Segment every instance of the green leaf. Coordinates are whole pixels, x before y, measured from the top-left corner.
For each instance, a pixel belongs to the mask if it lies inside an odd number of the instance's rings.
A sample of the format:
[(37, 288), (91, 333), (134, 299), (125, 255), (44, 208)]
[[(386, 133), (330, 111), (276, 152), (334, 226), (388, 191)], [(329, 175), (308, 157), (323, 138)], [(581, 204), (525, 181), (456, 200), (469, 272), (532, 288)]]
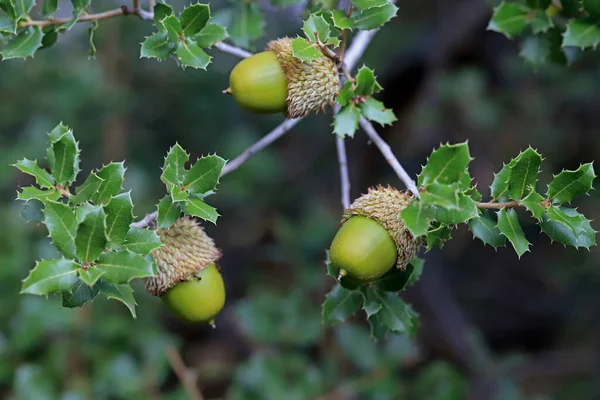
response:
[(80, 266), (71, 260), (63, 259), (57, 259), (55, 260), (45, 260), (37, 262), (35, 267), (31, 270), (27, 278), (23, 282), (20, 294), (46, 295), (52, 293), (70, 290), (77, 280), (77, 269)]
[(62, 291), (62, 306), (68, 308), (83, 307), (87, 302), (92, 301), (99, 292), (99, 288), (95, 286), (89, 286), (85, 283), (79, 279), (74, 285), (71, 289), (71, 291)]
[(334, 116), (334, 129), (333, 133), (342, 138), (346, 136), (353, 137), (356, 130), (357, 130), (360, 117), (361, 113), (359, 109), (354, 104), (350, 104), (341, 108), (339, 112)]
[(356, 76), (356, 87), (355, 91), (356, 95), (363, 96), (369, 96), (382, 90), (382, 88), (376, 80), (373, 70), (363, 65), (358, 72)]
[(428, 160), (427, 164), (423, 168), (418, 178), (419, 186), (424, 186), (436, 182), (436, 183), (449, 184), (460, 182), (466, 175), (469, 180), (467, 167), (471, 160), (467, 142), (452, 145), (446, 144), (433, 151)]
[(167, 33), (168, 40), (173, 43), (178, 43), (180, 40), (180, 38), (183, 34), (183, 29), (180, 22), (178, 18), (173, 15), (170, 15), (161, 20), (158, 25), (162, 27), (161, 30)]
[(114, 284), (120, 284), (127, 283), (136, 278), (142, 278), (154, 276), (155, 272), (153, 263), (140, 255), (127, 251), (122, 251), (118, 252), (109, 252), (102, 254), (94, 268), (104, 272), (102, 279)]
[(397, 120), (397, 119), (394, 113), (391, 109), (386, 109), (383, 104), (383, 103), (370, 97), (360, 104), (360, 108), (363, 115), (368, 119), (376, 122), (382, 125), (386, 125), (391, 124)]
[(163, 20), (167, 17), (173, 15), (173, 10), (171, 6), (167, 4), (160, 2), (161, 3), (157, 3), (154, 7), (154, 20), (156, 25), (160, 28), (161, 24), (158, 23)]
[(48, 133), (50, 144), (52, 144), (57, 141), (64, 135), (71, 131), (69, 127), (65, 125), (62, 122), (57, 125), (49, 132)]
[(176, 53), (177, 58), (184, 67), (190, 67), (198, 69), (205, 69), (210, 64), (212, 57), (207, 54), (192, 38), (186, 38), (185, 40), (181, 41), (177, 44)]
[(129, 230), (129, 226), (133, 220), (133, 205), (130, 192), (126, 192), (118, 195), (112, 198), (109, 203), (104, 206), (104, 210), (106, 214), (106, 235), (109, 241), (115, 244), (119, 245), (123, 243)]
[(48, 158), (52, 173), (58, 184), (68, 186), (74, 181), (79, 171), (79, 158), (80, 150), (73, 134), (71, 130), (69, 130), (60, 136), (57, 140), (53, 140), (49, 150), (50, 155)]
[(386, 1), (386, 4), (379, 7), (368, 8), (361, 11), (355, 19), (356, 26), (361, 30), (369, 30), (379, 28), (393, 18), (396, 14), (398, 10), (398, 7)]
[(131, 227), (125, 237), (124, 247), (132, 252), (144, 255), (149, 254), (153, 250), (161, 246), (160, 238), (155, 231), (142, 228)]
[[(424, 264), (424, 260), (417, 258), (418, 261), (412, 262), (407, 265), (405, 270), (397, 268), (393, 268), (376, 281), (376, 286), (385, 291), (396, 292), (403, 290), (418, 279), (421, 275)], [(378, 305), (377, 310), (381, 309), (381, 304), (374, 302)], [(416, 277), (414, 280), (412, 276)], [(370, 316), (369, 312), (367, 316)]]
[(33, 186), (29, 186), (23, 188), (21, 192), (18, 193), (17, 199), (19, 200), (28, 201), (33, 199), (38, 200), (44, 203), (47, 201), (56, 201), (61, 197), (60, 193), (56, 190), (41, 190)]
[(31, 222), (41, 222), (44, 220), (43, 205), (41, 202), (25, 202), (25, 203), (21, 210), (20, 214), (26, 221)]
[(135, 320), (136, 314), (135, 308), (137, 304), (133, 295), (133, 290), (129, 284), (116, 285), (102, 280), (98, 282), (98, 286), (102, 294), (106, 296), (107, 299), (112, 299), (117, 300), (123, 303), (128, 308), (132, 315)]
[(348, 290), (343, 288), (339, 285), (335, 285), (331, 291), (327, 295), (322, 307), (322, 320), (324, 324), (334, 324), (338, 322), (342, 322), (355, 313), (360, 306), (362, 296), (359, 291)]
[(497, 213), (498, 222), (497, 226), (501, 233), (509, 239), (515, 250), (519, 258), (526, 252), (529, 251), (529, 246), (530, 244), (526, 238), (519, 222), (517, 214), (514, 209), (506, 209), (504, 208)]
[(91, 3), (91, 0), (71, 0), (72, 4), (74, 9), (85, 9), (89, 7)]
[(431, 221), (435, 219), (435, 209), (419, 200), (415, 198), (407, 208), (402, 211), (401, 216), (407, 228), (415, 238), (426, 235)]
[(2, 55), (2, 59), (5, 60), (16, 58), (26, 58), (33, 55), (37, 49), (39, 49), (42, 45), (43, 33), (39, 26), (33, 26), (21, 31), (14, 40), (4, 47), (0, 53)]
[(291, 41), (292, 47), (292, 52), (293, 56), (303, 61), (310, 61), (318, 58), (322, 56), (322, 52), (318, 49), (306, 39), (301, 37), (297, 37)]
[(228, 29), (230, 34), (231, 39), (235, 45), (245, 48), (249, 48), (254, 41), (263, 35), (264, 23), (262, 15), (256, 2), (240, 2), (232, 17), (232, 21)]
[(0, 33), (3, 33), (16, 34), (17, 25), (16, 21), (8, 17), (0, 15)]
[(337, 101), (339, 105), (343, 107), (347, 105), (352, 101), (355, 96), (354, 90), (353, 87), (352, 82), (348, 81), (346, 81), (345, 83), (344, 81), (344, 85), (339, 91), (339, 95)]
[(548, 210), (541, 224), (542, 231), (554, 241), (558, 241), (564, 244), (578, 248), (583, 247), (588, 249), (596, 244), (595, 236), (597, 232), (592, 229), (590, 222), (581, 214), (574, 209), (565, 207), (551, 206)]
[[(361, 293), (363, 296), (363, 304), (362, 308), (365, 312), (368, 318), (376, 314), (381, 310), (382, 306), (375, 295), (373, 290), (370, 286), (366, 286), (361, 288)], [(395, 285), (386, 275), (378, 280), (378, 284), (381, 283), (384, 285), (387, 283), (391, 283), (390, 287), (391, 286)], [(393, 267), (393, 271), (401, 271)], [(399, 289), (400, 291), (403, 287)]]
[(351, 18), (347, 18), (344, 10), (337, 9), (339, 10), (334, 10), (332, 13), (332, 17), (334, 24), (337, 28), (344, 29), (353, 29), (354, 27), (354, 22)]
[(15, 4), (15, 8), (17, 16), (23, 16), (28, 15), (35, 4), (35, 0), (16, 0), (14, 4)]
[(571, 20), (568, 24), (565, 32), (563, 38), (562, 46), (564, 47), (571, 46), (583, 49), (591, 47), (595, 48), (600, 42), (600, 25), (590, 22), (579, 20)]
[(511, 38), (521, 33), (527, 25), (529, 16), (528, 17), (529, 10), (525, 7), (519, 4), (513, 3), (508, 3), (504, 1), (495, 8), (493, 15), (488, 25), (487, 29), (493, 31), (504, 34), (507, 38)]
[(58, 0), (44, 0), (42, 7), (41, 12), (44, 17), (49, 17), (51, 16), (57, 11), (58, 7)]
[(167, 228), (174, 224), (177, 220), (181, 214), (181, 210), (179, 204), (172, 201), (171, 197), (167, 195), (160, 200), (158, 204), (158, 209), (157, 224), (158, 228)]
[(591, 15), (596, 18), (600, 18), (600, 0), (583, 0), (583, 8)]
[(508, 192), (508, 182), (511, 172), (511, 170), (515, 163), (515, 158), (509, 164), (505, 164), (501, 170), (496, 174), (494, 174), (494, 179), (491, 186), (491, 194), (494, 199), (498, 201), (503, 201), (507, 200)]
[(204, 194), (214, 190), (219, 182), (219, 177), (225, 165), (226, 161), (222, 158), (216, 155), (210, 155), (199, 158), (193, 166), (189, 170), (183, 182), (184, 187), (192, 194)]
[(434, 205), (451, 210), (459, 208), (458, 199), (457, 195), (461, 194), (460, 189), (457, 188), (456, 184), (451, 185), (436, 183), (432, 183), (426, 186), (425, 191), (421, 193), (421, 201), (426, 204)]
[(49, 201), (45, 203), (44, 212), (44, 223), (49, 231), (49, 235), (57, 249), (66, 256), (73, 258), (76, 252), (75, 240), (78, 226), (74, 212), (69, 206), (58, 202)]
[(141, 49), (140, 57), (151, 58), (155, 58), (161, 60), (168, 58), (174, 51), (174, 46), (169, 42), (168, 37), (166, 32), (158, 32), (146, 38), (142, 44)]
[(408, 305), (394, 293), (386, 292), (376, 287), (369, 288), (373, 293), (373, 295), (381, 305), (381, 310), (377, 313), (381, 316), (381, 320), (385, 326), (393, 332), (402, 333), (406, 333), (413, 336), (416, 332), (417, 326), (415, 319), (416, 315)]
[(207, 48), (219, 42), (225, 40), (229, 36), (226, 29), (222, 26), (217, 24), (207, 24), (199, 33), (194, 36), (194, 38), (196, 41), (197, 45), (203, 48)]
[(42, 29), (44, 36), (42, 40), (42, 45), (41, 49), (48, 48), (52, 46), (57, 42), (58, 36), (58, 32), (56, 27), (54, 26), (47, 26)]
[(106, 224), (106, 216), (102, 207), (98, 206), (89, 206), (81, 216), (81, 222), (78, 228), (76, 240), (77, 254), (78, 259), (87, 264), (96, 260), (106, 248), (107, 240), (105, 232)]
[(306, 36), (309, 41), (315, 43), (319, 41), (322, 43), (326, 43), (330, 36), (330, 27), (326, 20), (322, 16), (311, 15), (308, 19), (304, 21), (303, 30)]
[(175, 186), (172, 190), (170, 194), (173, 201), (176, 202), (184, 202), (188, 200), (189, 196), (187, 192), (183, 187), (179, 186)]
[(84, 282), (91, 287), (95, 285), (105, 272), (98, 269), (94, 266), (92, 266), (87, 269), (81, 268), (78, 272), (80, 279)]
[(197, 3), (187, 7), (183, 11), (180, 15), (181, 26), (182, 26), (184, 36), (190, 37), (201, 31), (206, 25), (210, 17), (210, 7), (206, 4), (201, 4)]
[(519, 53), (532, 68), (536, 69), (545, 64), (550, 59), (552, 52), (551, 43), (545, 35), (535, 35), (524, 38), (521, 43), (521, 49)]
[(185, 214), (198, 217), (206, 221), (211, 221), (214, 225), (219, 216), (217, 210), (213, 207), (208, 205), (201, 199), (192, 198), (183, 203), (182, 209)]
[(435, 211), (435, 219), (440, 223), (453, 225), (466, 222), (478, 216), (478, 211), (476, 203), (472, 198), (463, 193), (457, 192), (455, 194), (455, 203), (449, 208), (437, 207)]
[(98, 21), (92, 21), (88, 29), (88, 40), (89, 46), (88, 57), (92, 58), (93, 60), (96, 56), (96, 52), (97, 50), (95, 44), (95, 33), (99, 25)]
[(370, 328), (370, 337), (375, 341), (383, 340), (386, 336), (389, 331), (385, 324), (383, 322), (382, 318), (382, 314), (378, 313), (368, 317), (368, 321)]
[(542, 156), (536, 151), (530, 147), (528, 149), (518, 155), (511, 164), (512, 164), (508, 182), (508, 189), (513, 199), (521, 199), (534, 190), (537, 181), (537, 177), (542, 160)]
[(69, 200), (72, 204), (80, 204), (88, 201), (92, 199), (98, 192), (104, 180), (98, 176), (95, 172), (91, 172), (86, 179), (83, 184), (77, 187), (75, 191), (75, 195), (70, 197)]
[(443, 224), (438, 224), (427, 231), (426, 235), (427, 245), (426, 251), (429, 251), (435, 248), (443, 248), (446, 241), (451, 240), (452, 228), (447, 225)]
[(499, 230), (495, 221), (490, 218), (487, 211), (477, 218), (473, 218), (468, 222), (469, 228), (473, 234), (474, 238), (480, 239), (484, 244), (489, 245), (495, 248), (506, 246), (506, 238)]
[(380, 7), (388, 3), (388, 0), (352, 0), (352, 5), (358, 9), (359, 10), (363, 10), (375, 7)]
[(160, 180), (167, 186), (167, 190), (171, 191), (176, 186), (183, 184), (183, 181), (187, 172), (185, 169), (185, 163), (189, 160), (189, 156), (181, 146), (177, 142), (169, 151), (165, 159)]
[(535, 36), (541, 33), (545, 33), (555, 25), (552, 20), (544, 10), (535, 10), (532, 17), (530, 13), (528, 16), (528, 22), (532, 29)]
[(527, 210), (531, 212), (534, 217), (539, 220), (541, 219), (546, 209), (542, 204), (544, 197), (535, 191), (531, 191), (522, 201), (523, 205), (527, 208)]
[(108, 203), (112, 197), (117, 195), (121, 191), (126, 169), (123, 162), (112, 162), (98, 170), (97, 175), (104, 180), (97, 192), (93, 197), (92, 200), (97, 203)]
[(552, 182), (548, 185), (547, 196), (550, 201), (557, 203), (570, 203), (576, 195), (586, 195), (593, 187), (593, 181), (596, 177), (594, 172), (593, 163), (582, 164), (577, 170), (564, 170), (554, 177)]
[(14, 166), (23, 172), (35, 177), (36, 182), (40, 187), (45, 188), (50, 188), (54, 187), (55, 181), (53, 177), (50, 173), (43, 169), (38, 166), (37, 160), (29, 160), (25, 158), (25, 159), (18, 161)]

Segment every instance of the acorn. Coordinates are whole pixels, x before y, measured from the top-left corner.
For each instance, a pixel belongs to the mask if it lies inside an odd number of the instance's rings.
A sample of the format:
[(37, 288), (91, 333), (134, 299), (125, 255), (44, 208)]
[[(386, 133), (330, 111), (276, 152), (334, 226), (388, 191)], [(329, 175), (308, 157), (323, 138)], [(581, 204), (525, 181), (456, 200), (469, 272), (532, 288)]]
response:
[(364, 283), (376, 280), (385, 274), (394, 267), (404, 270), (423, 244), (423, 240), (414, 238), (405, 226), (400, 214), (412, 201), (412, 195), (406, 191), (400, 191), (394, 188), (378, 186), (377, 188), (369, 188), (368, 192), (357, 199), (344, 211), (341, 222), (342, 225), (333, 239), (330, 250), (330, 260), (333, 266), (339, 269), (341, 277), (348, 275)]
[(225, 289), (222, 277), (216, 265), (221, 256), (220, 250), (216, 247), (214, 242), (204, 231), (201, 225), (196, 220), (186, 217), (177, 220), (171, 227), (157, 230), (163, 246), (152, 251), (152, 256), (157, 266), (157, 275), (146, 279), (146, 289), (150, 294), (161, 297), (167, 306), (180, 318), (191, 323), (207, 322), (213, 324), (214, 319), (223, 307), (225, 303)]
[(243, 108), (254, 113), (264, 114), (285, 113), (286, 118), (296, 118), (323, 111), (334, 103), (338, 92), (339, 78), (336, 66), (332, 60), (324, 55), (310, 61), (302, 61), (292, 55), (292, 39), (286, 37), (268, 42), (266, 50), (243, 60), (235, 66), (230, 75), (230, 87), (224, 92), (232, 95), (237, 104)]

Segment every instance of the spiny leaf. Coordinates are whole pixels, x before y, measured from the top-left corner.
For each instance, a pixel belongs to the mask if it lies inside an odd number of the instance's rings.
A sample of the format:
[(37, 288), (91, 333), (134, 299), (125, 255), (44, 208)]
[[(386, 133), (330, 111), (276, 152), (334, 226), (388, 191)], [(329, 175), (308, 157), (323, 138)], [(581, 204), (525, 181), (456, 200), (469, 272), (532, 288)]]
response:
[(300, 37), (294, 38), (291, 43), (292, 45), (292, 52), (293, 56), (303, 61), (310, 61), (318, 58), (322, 56), (321, 51), (317, 49), (314, 45), (309, 42), (304, 38)]
[(263, 35), (264, 23), (262, 15), (256, 2), (240, 2), (233, 14), (231, 23), (228, 27), (232, 41), (236, 45), (245, 48), (249, 48), (254, 41)]
[(339, 93), (337, 100), (338, 104), (343, 107), (347, 105), (352, 101), (355, 96), (355, 94), (352, 82), (348, 81), (346, 81), (343, 86), (344, 87), (340, 88)]
[(118, 252), (109, 252), (102, 254), (94, 268), (104, 272), (102, 279), (114, 284), (122, 284), (130, 282), (133, 279), (154, 276), (155, 272), (153, 263), (140, 255), (127, 251), (120, 251)]
[(528, 242), (520, 225), (517, 214), (514, 209), (506, 209), (504, 208), (497, 213), (498, 219), (497, 226), (501, 233), (507, 237), (513, 246), (519, 258), (526, 252), (529, 251), (529, 247), (530, 243)]
[(155, 58), (159, 60), (163, 60), (167, 58), (174, 52), (175, 48), (168, 39), (167, 32), (157, 32), (150, 36), (145, 39), (141, 46), (140, 57), (151, 58)]
[(415, 238), (426, 235), (431, 222), (435, 219), (435, 209), (429, 205), (422, 202), (422, 201), (415, 199), (411, 203), (407, 208), (402, 211), (401, 216), (407, 228)]
[(184, 9), (180, 16), (180, 20), (184, 35), (190, 37), (201, 31), (203, 29), (210, 18), (210, 7), (206, 4), (201, 4), (197, 3), (189, 6)]
[(0, 15), (0, 33), (16, 34), (17, 25), (15, 20), (12, 19), (6, 16), (4, 16)]
[(97, 203), (108, 203), (112, 197), (117, 195), (121, 191), (124, 179), (124, 176), (126, 169), (123, 162), (112, 162), (98, 170), (97, 175), (104, 180), (97, 192), (93, 197), (92, 200)]
[(109, 203), (104, 206), (104, 210), (106, 214), (106, 235), (109, 241), (115, 244), (119, 245), (123, 243), (129, 230), (129, 226), (133, 220), (133, 205), (130, 192), (126, 192), (113, 197), (112, 198)]
[(370, 97), (359, 105), (361, 112), (366, 118), (370, 120), (378, 123), (383, 126), (391, 124), (397, 120), (397, 119), (394, 113), (391, 109), (386, 109), (384, 105), (380, 102)]
[(373, 70), (363, 65), (359, 70), (356, 76), (356, 83), (355, 94), (362, 96), (371, 96), (372, 94), (380, 92), (382, 88), (376, 80)]
[(53, 140), (49, 152), (53, 155), (49, 158), (49, 162), (52, 173), (57, 183), (67, 186), (71, 184), (75, 179), (79, 171), (79, 158), (80, 150), (73, 134), (71, 130), (69, 130), (60, 136), (57, 140)]
[(23, 188), (21, 192), (18, 193), (17, 198), (19, 200), (28, 201), (33, 199), (41, 201), (43, 203), (47, 201), (56, 201), (61, 197), (60, 193), (56, 190), (52, 189), (48, 190), (41, 190), (33, 186), (29, 186)]
[(37, 262), (35, 267), (30, 271), (29, 275), (23, 282), (21, 293), (23, 294), (46, 295), (52, 293), (70, 290), (77, 280), (77, 268), (80, 266), (72, 260), (62, 259), (46, 260)]
[(173, 15), (173, 10), (171, 6), (167, 4), (162, 2), (158, 2), (154, 7), (154, 20), (156, 24), (159, 29), (161, 28), (161, 24), (158, 23), (163, 20), (167, 17), (171, 15)]
[(160, 238), (155, 231), (142, 228), (131, 227), (125, 237), (124, 247), (132, 252), (144, 255), (149, 254), (153, 250), (161, 246)]
[(506, 244), (506, 238), (500, 231), (497, 226), (496, 222), (489, 217), (487, 211), (480, 216), (472, 219), (468, 222), (469, 228), (473, 234), (474, 237), (480, 239), (484, 244), (489, 245), (495, 248), (500, 247), (504, 247)]
[(194, 38), (199, 46), (203, 48), (207, 48), (219, 42), (225, 40), (229, 36), (225, 27), (217, 24), (207, 24), (201, 31), (194, 36)]
[(588, 249), (596, 244), (595, 236), (597, 232), (592, 229), (590, 222), (581, 214), (574, 209), (563, 207), (553, 206), (549, 208), (540, 225), (543, 232), (547, 234), (551, 239), (576, 248), (584, 247)]
[(97, 259), (105, 249), (107, 244), (107, 240), (105, 232), (106, 216), (104, 210), (99, 206), (89, 206), (82, 215), (82, 219), (77, 231), (76, 243), (78, 259), (87, 264)]
[(508, 183), (511, 172), (511, 170), (514, 165), (516, 160), (513, 158), (509, 164), (505, 164), (501, 170), (496, 174), (494, 174), (494, 179), (490, 188), (492, 197), (496, 200), (501, 202), (507, 200), (509, 195), (508, 188)]
[(197, 160), (195, 164), (189, 170), (183, 182), (184, 187), (188, 190), (190, 194), (204, 194), (215, 189), (219, 181), (219, 177), (226, 162), (224, 159), (216, 155), (212, 155), (208, 156), (205, 156)]
[[(376, 281), (376, 286), (385, 291), (396, 292), (403, 290), (410, 285), (418, 280), (422, 272), (424, 265), (424, 260), (420, 258), (416, 257), (406, 266), (406, 269), (393, 268)], [(381, 304), (374, 302), (378, 305), (377, 310), (381, 309)], [(367, 293), (372, 293), (372, 291), (367, 291)], [(369, 312), (367, 316), (370, 316)]]
[(179, 204), (172, 201), (171, 197), (167, 195), (160, 200), (158, 204), (158, 209), (157, 224), (158, 228), (167, 228), (174, 224), (177, 220), (181, 214), (181, 210)]
[(332, 13), (332, 17), (334, 25), (338, 28), (343, 29), (353, 29), (354, 27), (354, 20), (346, 17), (346, 14), (344, 10), (341, 10), (337, 9), (339, 10), (334, 10)]
[(33, 55), (37, 49), (39, 49), (42, 45), (43, 33), (39, 26), (32, 26), (20, 32), (14, 40), (4, 47), (0, 53), (2, 55), (2, 59), (5, 60), (16, 58), (26, 58)]
[(571, 46), (583, 49), (591, 47), (595, 48), (600, 42), (600, 25), (590, 22), (575, 19), (570, 21), (564, 34), (562, 45), (564, 47)]
[(380, 7), (388, 3), (388, 0), (352, 0), (352, 5), (358, 9), (359, 10), (363, 10), (375, 7)]
[(508, 183), (508, 189), (513, 199), (521, 199), (527, 195), (530, 191), (535, 190), (535, 186), (537, 181), (537, 177), (542, 159), (541, 155), (531, 147), (518, 155), (511, 164), (511, 168)]
[(95, 285), (105, 272), (99, 269), (94, 266), (90, 266), (89, 268), (85, 269), (83, 268), (79, 269), (78, 273), (81, 280), (86, 283), (90, 287)]
[(426, 235), (427, 246), (426, 249), (427, 252), (435, 248), (442, 248), (447, 241), (451, 239), (452, 229), (451, 227), (445, 224), (439, 224), (429, 229)]
[(133, 290), (129, 284), (116, 285), (111, 283), (101, 280), (97, 283), (101, 293), (109, 299), (113, 299), (117, 300), (121, 302), (128, 308), (132, 315), (135, 320), (136, 314), (135, 308), (137, 304), (133, 295)]
[(312, 15), (304, 21), (303, 30), (306, 36), (309, 41), (314, 42), (320, 41), (321, 43), (325, 43), (328, 39), (331, 33), (329, 24), (325, 20), (322, 16)]
[(41, 12), (43, 16), (48, 17), (52, 16), (57, 10), (58, 6), (58, 0), (44, 0)]
[(168, 190), (171, 191), (174, 187), (182, 184), (186, 174), (185, 163), (189, 161), (189, 156), (185, 150), (177, 143), (169, 150), (165, 160), (161, 177), (162, 182), (166, 185)]
[(62, 291), (62, 303), (63, 307), (69, 308), (73, 308), (77, 307), (80, 308), (88, 302), (93, 300), (95, 296), (99, 293), (99, 288), (95, 286), (89, 286), (81, 280), (78, 280), (71, 289), (71, 291)]
[(75, 191), (75, 195), (70, 197), (69, 200), (72, 204), (80, 204), (90, 200), (97, 194), (104, 180), (98, 176), (95, 172), (91, 172), (86, 179), (83, 184), (77, 187)]
[(541, 203), (545, 198), (535, 191), (531, 191), (522, 201), (523, 204), (532, 215), (537, 219), (541, 219), (543, 215), (547, 208)]
[(458, 182), (466, 175), (468, 176), (468, 172), (467, 167), (471, 160), (467, 142), (456, 144), (446, 144), (441, 146), (433, 151), (421, 173), (418, 178), (419, 186), (424, 186), (435, 182), (445, 184), (450, 184)]
[(361, 113), (359, 109), (353, 104), (348, 104), (340, 109), (340, 110), (334, 117), (334, 129), (333, 133), (342, 138), (347, 137), (345, 136), (353, 137), (355, 132), (358, 127), (358, 123), (360, 118)]
[(416, 315), (408, 305), (394, 293), (386, 292), (376, 287), (371, 287), (366, 290), (372, 291), (374, 297), (382, 306), (378, 313), (381, 317), (382, 323), (393, 332), (401, 333), (402, 332), (413, 336), (416, 332), (417, 326), (416, 320)]
[(190, 198), (190, 199), (182, 203), (182, 209), (185, 214), (198, 217), (206, 221), (209, 221), (215, 224), (219, 216), (218, 212), (214, 207), (210, 206), (200, 199), (194, 198)]
[(190, 67), (198, 69), (205, 69), (210, 64), (212, 57), (207, 54), (196, 42), (193, 38), (186, 38), (182, 41), (178, 42), (175, 53), (178, 59), (184, 67)]
[(514, 3), (510, 3), (503, 1), (500, 5), (495, 8), (493, 15), (488, 25), (487, 29), (493, 31), (504, 34), (506, 37), (511, 38), (521, 33), (527, 25), (529, 9), (519, 4)]
[(386, 4), (379, 7), (368, 8), (363, 10), (354, 18), (357, 28), (364, 30), (369, 30), (378, 28), (382, 26), (394, 17), (398, 11), (398, 7), (391, 3), (386, 2)]
[(161, 26), (161, 30), (167, 33), (168, 40), (173, 43), (178, 43), (180, 40), (180, 36), (183, 35), (183, 29), (180, 22), (178, 18), (173, 15), (169, 15), (159, 22), (158, 26)]
[(338, 322), (342, 322), (355, 313), (359, 307), (362, 299), (361, 293), (358, 291), (348, 290), (343, 288), (339, 285), (335, 285), (331, 291), (327, 295), (325, 301), (322, 306), (322, 321), (326, 324), (333, 324)]
[(66, 256), (71, 258), (75, 257), (76, 249), (75, 240), (78, 224), (73, 210), (68, 206), (62, 203), (51, 201), (45, 203), (44, 212), (44, 223), (49, 231), (49, 235), (57, 249)]
[(596, 177), (592, 163), (582, 164), (577, 170), (564, 170), (554, 177), (553, 181), (548, 186), (547, 196), (553, 203), (570, 203), (575, 196), (587, 194), (593, 188), (593, 181)]
[(51, 188), (55, 185), (55, 180), (51, 174), (45, 170), (39, 167), (37, 160), (29, 160), (25, 158), (25, 159), (19, 161), (13, 165), (21, 171), (30, 175), (34, 177), (38, 185), (43, 188)]

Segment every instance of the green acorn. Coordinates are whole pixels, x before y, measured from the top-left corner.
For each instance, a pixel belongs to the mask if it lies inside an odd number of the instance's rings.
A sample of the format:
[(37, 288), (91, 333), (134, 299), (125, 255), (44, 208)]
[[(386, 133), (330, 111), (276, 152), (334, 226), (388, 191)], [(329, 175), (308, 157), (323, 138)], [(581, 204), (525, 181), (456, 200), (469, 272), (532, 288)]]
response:
[(331, 59), (323, 55), (314, 60), (304, 62), (292, 55), (292, 40), (287, 37), (268, 42), (265, 51), (256, 54), (243, 60), (235, 66), (230, 75), (230, 86), (225, 92), (231, 94), (239, 106), (252, 112), (263, 114), (268, 114), (284, 112), (287, 118), (296, 118), (323, 111), (328, 106), (333, 104), (338, 93), (339, 78), (336, 66)]
[(333, 240), (330, 250), (330, 258), (332, 265), (339, 269), (341, 276), (347, 275), (364, 282), (371, 282), (382, 276), (394, 266), (404, 270), (423, 244), (422, 239), (415, 239), (406, 228), (399, 214), (413, 201), (410, 193), (397, 190), (389, 186), (385, 188), (379, 185), (377, 188), (370, 188), (366, 194), (358, 198), (345, 210), (341, 221), (342, 225)]
[(225, 289), (222, 277), (216, 265), (221, 256), (220, 250), (216, 248), (214, 242), (204, 231), (200, 224), (193, 219), (185, 217), (177, 220), (171, 227), (157, 231), (162, 243), (161, 247), (152, 251), (152, 255), (158, 268), (156, 276), (146, 279), (146, 290), (153, 295), (160, 296), (168, 307), (182, 319), (192, 323), (207, 322), (212, 323), (215, 317), (223, 307), (225, 302)]

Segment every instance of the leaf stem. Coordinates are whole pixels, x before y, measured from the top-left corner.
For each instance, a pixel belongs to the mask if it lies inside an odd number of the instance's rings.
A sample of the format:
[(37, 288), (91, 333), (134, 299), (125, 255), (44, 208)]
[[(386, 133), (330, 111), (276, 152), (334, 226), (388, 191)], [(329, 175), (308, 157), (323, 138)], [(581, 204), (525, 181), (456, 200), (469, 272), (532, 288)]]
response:
[(187, 368), (178, 351), (173, 346), (169, 346), (166, 350), (166, 355), (173, 370), (184, 387), (190, 399), (191, 400), (205, 400), (199, 389), (193, 376)]
[(522, 204), (518, 201), (511, 201), (509, 202), (503, 202), (499, 203), (489, 202), (479, 202), (477, 203), (477, 207), (481, 209), (493, 209), (500, 210), (504, 208), (513, 208), (522, 206)]

